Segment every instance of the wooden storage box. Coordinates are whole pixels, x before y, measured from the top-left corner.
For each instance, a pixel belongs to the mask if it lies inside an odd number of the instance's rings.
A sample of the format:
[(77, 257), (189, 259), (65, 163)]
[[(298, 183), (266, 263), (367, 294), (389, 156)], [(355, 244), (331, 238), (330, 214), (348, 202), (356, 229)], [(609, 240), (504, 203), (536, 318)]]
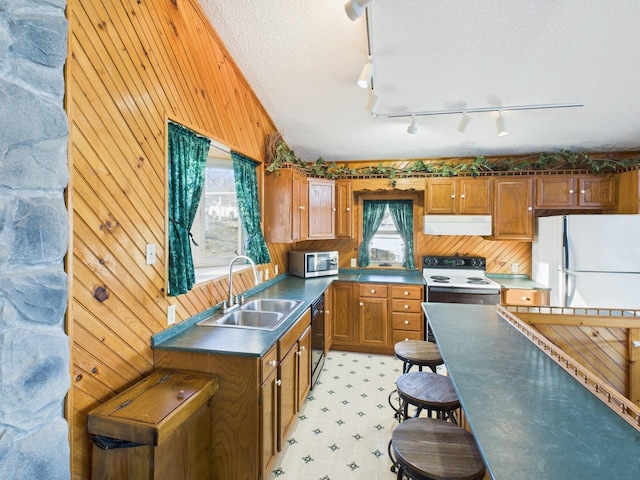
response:
[(96, 408), (88, 414), (87, 429), (93, 440), (92, 461), (92, 480), (156, 480), (160, 479), (173, 480), (187, 479), (200, 480), (209, 478), (211, 442), (211, 409), (209, 400), (218, 389), (218, 377), (179, 371), (160, 370), (153, 373), (132, 387)]

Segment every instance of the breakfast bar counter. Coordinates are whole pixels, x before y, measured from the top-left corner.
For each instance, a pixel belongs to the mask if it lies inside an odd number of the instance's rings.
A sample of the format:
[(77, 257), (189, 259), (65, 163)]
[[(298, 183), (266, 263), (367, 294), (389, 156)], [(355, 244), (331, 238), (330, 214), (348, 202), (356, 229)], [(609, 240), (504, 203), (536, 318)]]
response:
[(585, 388), (573, 377), (498, 314), (495, 306), (481, 305), (422, 303), (423, 309), (441, 351), (442, 357), (456, 389), (470, 429), (475, 437), (489, 472), (494, 479), (505, 480), (531, 479), (560, 480), (599, 478), (629, 479), (640, 478), (640, 433)]

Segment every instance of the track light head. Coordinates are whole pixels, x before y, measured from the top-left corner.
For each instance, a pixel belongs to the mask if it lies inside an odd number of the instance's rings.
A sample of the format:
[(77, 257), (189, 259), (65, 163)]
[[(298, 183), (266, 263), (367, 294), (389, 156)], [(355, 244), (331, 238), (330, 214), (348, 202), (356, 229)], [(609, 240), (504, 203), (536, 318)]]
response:
[(357, 85), (362, 88), (368, 88), (370, 84), (374, 71), (374, 67), (370, 57), (369, 59), (363, 68), (357, 82)]
[(412, 135), (417, 133), (418, 129), (417, 124), (417, 120), (413, 115), (411, 118), (411, 123), (409, 127), (407, 128), (407, 132)]
[(473, 119), (470, 117), (465, 113), (464, 112), (457, 129), (459, 132), (464, 133), (468, 126), (471, 122)]
[(377, 111), (381, 100), (379, 96), (372, 89), (369, 93), (369, 97), (365, 109), (373, 114)]
[(345, 11), (350, 20), (354, 21), (363, 15), (365, 8), (374, 0), (348, 0), (345, 4)]
[(497, 119), (496, 118), (497, 135), (500, 136), (505, 136), (508, 134), (504, 117), (502, 117), (501, 112), (502, 111), (498, 111), (499, 115)]

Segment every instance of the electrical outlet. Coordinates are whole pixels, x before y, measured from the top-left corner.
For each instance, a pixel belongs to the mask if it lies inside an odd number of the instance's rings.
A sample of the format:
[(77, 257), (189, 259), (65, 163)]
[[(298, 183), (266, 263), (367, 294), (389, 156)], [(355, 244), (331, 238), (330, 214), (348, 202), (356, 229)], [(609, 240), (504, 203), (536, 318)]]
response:
[(519, 264), (517, 263), (512, 263), (511, 268), (512, 273), (518, 273), (519, 271)]
[(156, 261), (156, 251), (155, 244), (147, 244), (146, 247), (146, 263), (147, 265), (151, 265), (155, 263)]
[(175, 305), (172, 304), (167, 306), (167, 325), (171, 325), (175, 324), (176, 318), (176, 309)]
[(352, 268), (358, 267), (357, 266), (356, 260), (357, 259), (353, 258), (350, 260), (350, 264)]

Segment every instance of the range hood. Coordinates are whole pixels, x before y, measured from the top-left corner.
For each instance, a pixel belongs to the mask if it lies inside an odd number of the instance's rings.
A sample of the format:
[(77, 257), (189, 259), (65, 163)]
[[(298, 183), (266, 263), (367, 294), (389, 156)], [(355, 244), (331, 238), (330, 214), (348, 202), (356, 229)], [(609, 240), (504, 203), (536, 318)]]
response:
[(491, 215), (425, 215), (424, 222), (423, 233), (429, 235), (473, 235), (488, 236), (492, 234), (492, 219)]

